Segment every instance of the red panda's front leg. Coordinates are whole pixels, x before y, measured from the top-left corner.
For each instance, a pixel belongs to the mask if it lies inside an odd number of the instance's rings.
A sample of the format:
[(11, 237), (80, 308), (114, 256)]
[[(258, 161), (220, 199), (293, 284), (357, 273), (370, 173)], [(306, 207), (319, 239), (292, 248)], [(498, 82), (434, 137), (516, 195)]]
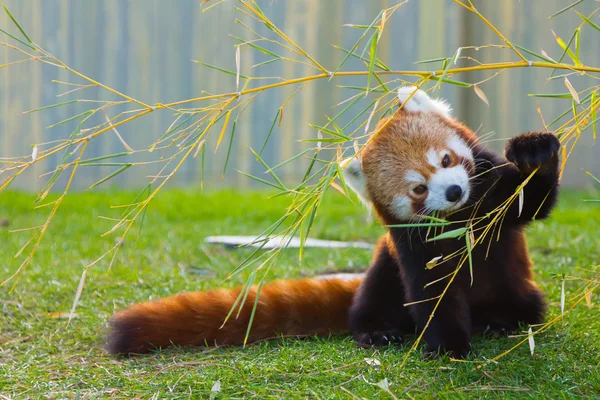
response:
[(390, 344), (402, 344), (402, 334), (414, 332), (414, 324), (407, 310), (403, 305), (405, 301), (404, 289), (401, 281), (399, 267), (396, 261), (389, 253), (386, 236), (379, 241), (372, 264), (368, 271), (366, 276), (354, 297), (349, 313), (349, 324), (354, 338), (359, 346), (366, 347), (378, 347)]
[[(547, 217), (555, 204), (558, 196), (559, 172), (559, 155), (560, 143), (553, 133), (545, 133), (529, 132), (511, 139), (507, 145), (505, 154), (509, 164), (497, 167), (494, 182), (493, 192), (487, 195), (489, 206), (484, 208), (493, 209), (513, 195), (525, 180), (530, 178), (523, 190), (523, 198), (521, 208), (518, 200), (513, 201), (506, 213), (505, 220), (524, 225), (534, 219), (542, 219)], [(492, 164), (498, 165), (502, 162), (497, 161)], [(534, 175), (529, 177), (536, 170)]]

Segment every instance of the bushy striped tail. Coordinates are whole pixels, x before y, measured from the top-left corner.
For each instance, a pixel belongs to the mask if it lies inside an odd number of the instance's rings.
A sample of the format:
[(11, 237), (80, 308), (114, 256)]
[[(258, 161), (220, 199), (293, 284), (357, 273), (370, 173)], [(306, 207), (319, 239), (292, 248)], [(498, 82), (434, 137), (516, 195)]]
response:
[[(219, 289), (205, 292), (185, 293), (152, 302), (137, 304), (114, 315), (110, 322), (108, 349), (112, 354), (135, 353), (145, 353), (155, 349), (174, 345), (187, 346), (243, 345), (254, 305), (257, 287), (252, 286), (240, 311), (239, 304), (223, 326), (223, 323), (243, 288)], [(362, 279), (319, 279), (309, 278), (298, 280), (282, 280), (263, 285), (248, 338), (248, 343), (275, 337), (281, 335), (286, 336), (329, 335), (348, 331), (347, 316), (354, 294)]]

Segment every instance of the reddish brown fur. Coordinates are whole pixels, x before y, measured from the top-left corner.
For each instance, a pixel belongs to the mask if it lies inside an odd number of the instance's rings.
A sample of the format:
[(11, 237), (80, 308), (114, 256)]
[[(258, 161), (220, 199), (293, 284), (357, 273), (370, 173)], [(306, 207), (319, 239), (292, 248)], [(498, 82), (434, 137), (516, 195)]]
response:
[(387, 223), (392, 218), (385, 215), (392, 200), (395, 195), (402, 195), (411, 198), (415, 211), (421, 208), (424, 198), (420, 198), (409, 190), (410, 186), (404, 179), (405, 173), (410, 170), (418, 172), (426, 178), (436, 172), (436, 168), (426, 162), (426, 153), (431, 149), (441, 150), (445, 149), (450, 152), (453, 166), (463, 163), (469, 171), (474, 169), (473, 163), (458, 156), (447, 145), (449, 139), (456, 135), (471, 147), (477, 140), (470, 129), (451, 119), (445, 118), (435, 113), (421, 112), (406, 112), (400, 109), (394, 116), (381, 120), (376, 131), (377, 133), (363, 152), (362, 159), (363, 172), (366, 178), (369, 195), (380, 217)]
[[(116, 314), (111, 320), (112, 331), (110, 335), (109, 351), (116, 353), (144, 353), (156, 348), (162, 348), (173, 345), (192, 346), (243, 345), (254, 303), (257, 288), (253, 286), (238, 316), (238, 306), (224, 327), (220, 329), (243, 287), (182, 294), (151, 302), (138, 304)], [(258, 304), (248, 339), (249, 343), (277, 336), (300, 336), (315, 335), (324, 336), (348, 331), (347, 314), (353, 295), (360, 283), (360, 279), (349, 280), (335, 279), (304, 279), (300, 280), (280, 280), (264, 285), (261, 290)]]

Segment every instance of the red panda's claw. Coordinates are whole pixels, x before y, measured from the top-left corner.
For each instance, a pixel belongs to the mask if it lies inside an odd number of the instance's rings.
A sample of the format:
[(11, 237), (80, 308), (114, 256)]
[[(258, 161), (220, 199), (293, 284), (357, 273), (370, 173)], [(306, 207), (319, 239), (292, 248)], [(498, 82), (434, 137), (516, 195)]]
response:
[(353, 336), (356, 341), (358, 346), (363, 347), (383, 347), (387, 346), (391, 344), (396, 345), (401, 345), (403, 342), (402, 336), (399, 331), (390, 330), (386, 331), (376, 331), (372, 332), (358, 333)]

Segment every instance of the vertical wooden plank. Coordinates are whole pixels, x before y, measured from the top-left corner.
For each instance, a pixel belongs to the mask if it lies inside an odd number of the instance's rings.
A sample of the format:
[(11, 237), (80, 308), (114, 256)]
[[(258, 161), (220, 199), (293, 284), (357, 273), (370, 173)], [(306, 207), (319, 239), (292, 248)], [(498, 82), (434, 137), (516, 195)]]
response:
[[(281, 160), (287, 160), (293, 156), (297, 147), (296, 139), (298, 136), (298, 131), (304, 129), (304, 123), (298, 119), (299, 114), (295, 108), (303, 105), (297, 105), (297, 101), (291, 100), (283, 110), (283, 118), (280, 131), (279, 148), (278, 153)], [(293, 40), (297, 40), (299, 31), (299, 27), (297, 23), (297, 14), (300, 12), (299, 7), (300, 2), (291, 2), (286, 4), (286, 13), (284, 17), (284, 30), (289, 37)], [(283, 63), (283, 77), (289, 77), (294, 76), (298, 70), (297, 64), (289, 62)], [(293, 176), (293, 165), (287, 164), (280, 170), (283, 177), (287, 180)], [(295, 86), (286, 86), (282, 91), (284, 100), (288, 98), (296, 88)]]
[[(40, 62), (30, 63), (31, 69), (31, 86), (30, 97), (28, 106), (30, 109), (41, 107), (40, 101), (42, 94), (42, 66)], [(29, 11), (32, 18), (32, 23), (29, 29), (32, 36), (38, 38), (42, 38), (42, 27), (43, 21), (41, 13), (41, 4), (37, 3)], [(34, 113), (31, 126), (32, 128), (31, 140), (32, 144), (42, 143), (46, 141), (43, 135), (44, 131), (41, 119), (42, 113)], [(33, 165), (33, 184), (30, 189), (36, 190), (40, 190), (41, 186), (39, 176), (48, 164), (46, 160), (41, 160)]]
[[(323, 114), (329, 114), (328, 110), (315, 108), (315, 104), (312, 100), (318, 96), (318, 88), (325, 88), (317, 82), (310, 82), (297, 96), (294, 103), (299, 103), (302, 111), (301, 116), (301, 123), (297, 128), (297, 135), (294, 135), (296, 140), (308, 139), (310, 136), (314, 137), (314, 129), (309, 127), (308, 123), (319, 123), (324, 119)], [(318, 21), (320, 0), (304, 0), (305, 5), (302, 22), (306, 28), (303, 43), (301, 44), (312, 57), (317, 57), (317, 50), (319, 46), (330, 46), (329, 41), (318, 41), (318, 29), (313, 29), (311, 25), (313, 21)], [(299, 167), (300, 162), (294, 162), (294, 168), (293, 179), (301, 179), (301, 174), (304, 167)], [(321, 72), (305, 64), (302, 69), (302, 75), (306, 76)], [(296, 142), (294, 154), (309, 146), (305, 143)], [(324, 68), (328, 68), (329, 60), (316, 58), (317, 62), (324, 66)]]
[(418, 37), (419, 49), (419, 59), (428, 59), (442, 56), (444, 51), (445, 39), (445, 10), (447, 2), (444, 0), (430, 0), (419, 2), (419, 33)]
[[(253, 134), (252, 120), (252, 113), (258, 110), (255, 103), (249, 107), (239, 119), (236, 127), (235, 138), (233, 145), (231, 159), (237, 159), (237, 168), (241, 171), (250, 171), (251, 164), (254, 159), (251, 155), (250, 147)], [(255, 51), (245, 45), (240, 51), (240, 74), (250, 74), (250, 68), (254, 63)], [(224, 164), (233, 124), (232, 118), (226, 132), (227, 137), (222, 145), (222, 151), (223, 157), (220, 157), (219, 167), (221, 168)], [(238, 173), (236, 181), (239, 188), (243, 189), (248, 187), (250, 182), (246, 177)], [(235, 69), (235, 49), (228, 45), (229, 52), (233, 53), (233, 69)], [(243, 83), (240, 80), (240, 87)], [(237, 154), (233, 151), (237, 149)]]

